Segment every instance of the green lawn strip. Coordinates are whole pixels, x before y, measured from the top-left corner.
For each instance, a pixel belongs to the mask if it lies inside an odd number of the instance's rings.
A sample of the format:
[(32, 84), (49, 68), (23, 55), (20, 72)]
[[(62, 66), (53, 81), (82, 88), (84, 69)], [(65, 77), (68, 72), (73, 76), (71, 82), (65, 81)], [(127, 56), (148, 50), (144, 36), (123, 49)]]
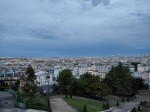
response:
[(40, 96), (36, 98), (31, 102), (28, 102), (27, 105), (28, 108), (40, 110), (46, 110), (44, 111), (48, 110), (48, 108), (47, 97), (45, 96)]
[(84, 111), (83, 110), (84, 105), (88, 106), (87, 107), (88, 112), (95, 112), (104, 110), (102, 107), (102, 103), (99, 103), (91, 100), (87, 100), (72, 98), (64, 98), (65, 101), (73, 107), (75, 108), (80, 112)]
[(35, 97), (34, 98), (32, 101), (28, 101), (29, 99), (29, 97), (25, 95), (19, 94), (17, 94), (18, 98), (17, 96), (17, 102), (24, 103), (25, 100), (26, 102), (26, 108), (34, 109), (39, 110), (46, 110), (47, 111), (48, 110), (48, 106), (47, 97), (45, 96), (40, 95)]
[(147, 102), (145, 105), (145, 107), (150, 108), (150, 102)]

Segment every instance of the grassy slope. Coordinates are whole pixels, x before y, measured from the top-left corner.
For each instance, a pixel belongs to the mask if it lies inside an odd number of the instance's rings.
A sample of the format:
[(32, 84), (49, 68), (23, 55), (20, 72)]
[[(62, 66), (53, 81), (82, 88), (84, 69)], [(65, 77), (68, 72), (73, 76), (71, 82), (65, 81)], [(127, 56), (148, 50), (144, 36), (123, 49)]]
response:
[(66, 103), (67, 102), (72, 106), (78, 110), (80, 111), (78, 112), (82, 112), (83, 110), (83, 106), (86, 105), (87, 107), (88, 112), (95, 112), (103, 110), (102, 105), (103, 104), (99, 103), (89, 100), (78, 99), (74, 98), (70, 99), (71, 98), (65, 98)]

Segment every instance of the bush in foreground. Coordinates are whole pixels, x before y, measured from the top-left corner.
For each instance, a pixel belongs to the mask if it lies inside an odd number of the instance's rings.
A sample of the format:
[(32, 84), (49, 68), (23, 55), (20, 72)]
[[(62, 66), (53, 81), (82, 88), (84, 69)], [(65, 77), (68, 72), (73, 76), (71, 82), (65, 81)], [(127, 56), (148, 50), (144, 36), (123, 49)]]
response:
[(106, 104), (106, 109), (110, 109), (108, 108), (110, 107), (108, 101)]
[(17, 102), (20, 103), (18, 102), (23, 103), (25, 100), (26, 102), (26, 108), (34, 109), (39, 110), (43, 110), (47, 111), (48, 109), (47, 97), (45, 96), (39, 95), (41, 94), (36, 94), (33, 100), (31, 101), (27, 100), (30, 99), (27, 95), (19, 93), (17, 93)]
[(136, 108), (134, 107), (131, 112), (136, 112)]
[(141, 111), (140, 105), (139, 105), (137, 110), (140, 111)]
[(83, 110), (83, 112), (87, 112), (87, 109), (86, 105), (84, 105)]
[(117, 106), (119, 106), (119, 102), (117, 100)]

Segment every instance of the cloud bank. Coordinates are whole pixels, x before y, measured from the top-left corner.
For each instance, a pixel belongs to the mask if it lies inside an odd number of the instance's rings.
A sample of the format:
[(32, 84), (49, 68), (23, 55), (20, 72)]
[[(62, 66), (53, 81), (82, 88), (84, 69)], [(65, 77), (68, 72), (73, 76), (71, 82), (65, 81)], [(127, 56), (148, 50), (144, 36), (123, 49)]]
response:
[(107, 55), (120, 54), (124, 55), (141, 54), (148, 54), (150, 50), (150, 1), (148, 0), (12, 0), (1, 0), (0, 3), (0, 52), (1, 52), (0, 56), (69, 56), (96, 56)]

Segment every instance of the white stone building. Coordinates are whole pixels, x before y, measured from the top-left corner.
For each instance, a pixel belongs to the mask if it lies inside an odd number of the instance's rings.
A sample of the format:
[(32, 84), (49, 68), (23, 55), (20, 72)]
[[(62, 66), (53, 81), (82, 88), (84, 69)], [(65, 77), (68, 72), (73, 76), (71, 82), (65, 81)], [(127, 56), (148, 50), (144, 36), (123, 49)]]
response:
[[(37, 78), (36, 81), (38, 82), (38, 86), (48, 85), (48, 80), (50, 85), (51, 84), (53, 83), (52, 78), (52, 74), (51, 76), (48, 72), (37, 70), (36, 69), (35, 74)], [(48, 74), (50, 77), (49, 81), (47, 78), (46, 80), (46, 78)]]

